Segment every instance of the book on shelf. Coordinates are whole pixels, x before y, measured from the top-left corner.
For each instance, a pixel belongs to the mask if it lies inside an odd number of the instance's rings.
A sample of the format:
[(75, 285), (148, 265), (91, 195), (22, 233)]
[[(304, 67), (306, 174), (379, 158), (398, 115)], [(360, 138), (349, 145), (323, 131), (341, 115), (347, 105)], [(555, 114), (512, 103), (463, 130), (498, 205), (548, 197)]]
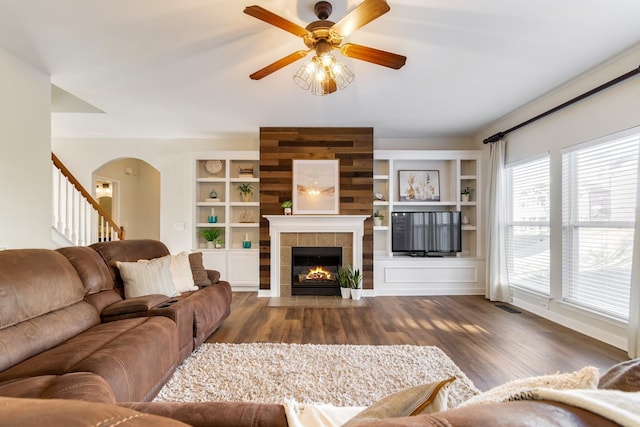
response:
[(205, 198), (205, 201), (208, 202), (219, 202), (222, 201), (218, 198)]

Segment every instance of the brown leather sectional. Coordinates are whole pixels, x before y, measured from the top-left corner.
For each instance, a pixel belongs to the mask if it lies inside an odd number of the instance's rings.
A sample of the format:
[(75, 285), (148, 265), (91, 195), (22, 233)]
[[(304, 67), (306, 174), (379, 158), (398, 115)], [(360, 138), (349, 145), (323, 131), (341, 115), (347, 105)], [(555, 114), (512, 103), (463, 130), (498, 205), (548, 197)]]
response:
[(132, 261), (155, 258), (170, 254), (164, 243), (153, 240), (130, 240), (99, 243), (88, 247), (69, 247), (56, 250), (38, 249), (9, 250), (0, 252), (0, 395), (23, 397), (64, 397), (108, 402), (137, 402), (152, 400), (175, 371), (176, 366), (217, 329), (230, 312), (231, 290), (229, 283), (219, 280), (219, 272), (206, 271), (212, 284), (174, 298), (158, 295), (152, 295), (125, 300), (122, 280), (115, 265), (116, 261)]

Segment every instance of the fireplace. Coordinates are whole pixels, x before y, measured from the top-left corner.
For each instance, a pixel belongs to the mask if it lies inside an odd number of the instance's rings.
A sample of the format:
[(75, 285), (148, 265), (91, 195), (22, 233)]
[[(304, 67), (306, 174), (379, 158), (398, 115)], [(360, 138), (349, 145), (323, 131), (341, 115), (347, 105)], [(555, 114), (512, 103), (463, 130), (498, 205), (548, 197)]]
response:
[(259, 289), (258, 297), (270, 297), (291, 296), (292, 261), (291, 256), (292, 247), (340, 247), (342, 251), (342, 262), (363, 271), (363, 249), (364, 221), (369, 217), (366, 215), (263, 215), (269, 222), (270, 252), (268, 264), (270, 289)]
[(291, 270), (292, 274), (291, 285), (291, 295), (340, 295), (339, 284), (336, 279), (336, 274), (339, 268), (342, 264), (342, 247), (291, 247)]

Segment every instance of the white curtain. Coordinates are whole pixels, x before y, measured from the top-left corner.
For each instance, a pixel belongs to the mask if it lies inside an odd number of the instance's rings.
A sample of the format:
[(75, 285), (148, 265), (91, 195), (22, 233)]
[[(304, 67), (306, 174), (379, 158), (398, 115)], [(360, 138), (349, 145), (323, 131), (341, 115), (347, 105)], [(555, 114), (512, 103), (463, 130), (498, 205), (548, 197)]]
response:
[(504, 140), (500, 140), (490, 145), (490, 157), (488, 213), (486, 241), (487, 245), (486, 298), (492, 301), (498, 301), (509, 302), (509, 291), (506, 276), (506, 257), (504, 233), (504, 226), (506, 222), (505, 214), (506, 210), (504, 195), (504, 162), (505, 144)]
[(632, 270), (630, 298), (628, 332), (628, 354), (631, 359), (640, 357), (640, 207), (638, 202), (640, 201), (640, 169), (638, 173), (638, 181), (636, 195), (635, 229), (634, 236), (634, 248)]

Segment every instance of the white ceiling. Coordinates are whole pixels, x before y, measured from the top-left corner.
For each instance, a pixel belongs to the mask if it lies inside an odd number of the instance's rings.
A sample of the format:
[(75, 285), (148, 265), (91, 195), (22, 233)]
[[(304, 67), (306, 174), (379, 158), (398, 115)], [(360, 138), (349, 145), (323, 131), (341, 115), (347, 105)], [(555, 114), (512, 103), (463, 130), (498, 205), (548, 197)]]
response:
[[(303, 61), (299, 61), (259, 81), (249, 80), (249, 74), (286, 55), (303, 48), (302, 39), (242, 13), (246, 5), (257, 4), (303, 26), (314, 19), (313, 0), (31, 0), (0, 0), (0, 47), (49, 72), (53, 84), (95, 106), (104, 113), (53, 113), (52, 128), (53, 137), (219, 137), (257, 133), (260, 126), (372, 126), (377, 137), (428, 137), (473, 135), (484, 126), (626, 49), (640, 42), (640, 0), (388, 0), (391, 11), (352, 34), (347, 41), (405, 55), (409, 58), (403, 69), (395, 70), (343, 57), (357, 77), (350, 87), (326, 97), (317, 97), (298, 88), (291, 79)], [(361, 0), (334, 0), (332, 20), (337, 21)]]

